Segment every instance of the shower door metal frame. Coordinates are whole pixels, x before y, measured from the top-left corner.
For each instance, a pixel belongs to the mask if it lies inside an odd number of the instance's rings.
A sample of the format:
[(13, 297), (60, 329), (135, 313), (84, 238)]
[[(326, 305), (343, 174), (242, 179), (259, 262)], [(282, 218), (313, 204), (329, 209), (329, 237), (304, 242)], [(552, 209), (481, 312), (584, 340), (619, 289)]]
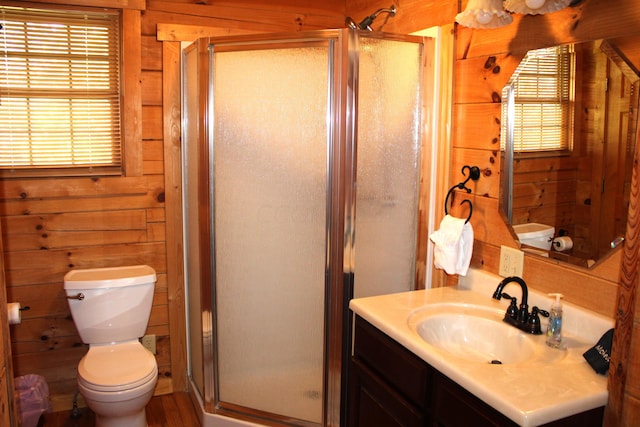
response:
[(358, 36), (423, 43), (422, 37), (395, 35), (347, 29), (337, 29), (281, 34), (264, 34), (200, 39), (195, 42), (198, 53), (198, 83), (200, 96), (198, 102), (198, 143), (200, 147), (198, 194), (199, 230), (200, 241), (211, 243), (201, 245), (198, 258), (201, 266), (201, 294), (202, 304), (204, 393), (202, 397), (206, 413), (231, 416), (270, 425), (318, 426), (317, 424), (284, 417), (276, 420), (268, 419), (259, 411), (219, 401), (216, 353), (215, 300), (215, 246), (213, 204), (213, 136), (214, 122), (211, 56), (214, 49), (249, 49), (253, 47), (273, 48), (285, 45), (297, 46), (316, 43), (329, 44), (329, 74), (327, 162), (327, 190), (325, 283), (324, 356), (322, 426), (338, 427), (346, 418), (341, 408), (345, 408), (346, 396), (341, 395), (341, 390), (347, 390), (352, 331), (348, 305), (353, 294), (354, 272), (356, 148), (357, 144)]

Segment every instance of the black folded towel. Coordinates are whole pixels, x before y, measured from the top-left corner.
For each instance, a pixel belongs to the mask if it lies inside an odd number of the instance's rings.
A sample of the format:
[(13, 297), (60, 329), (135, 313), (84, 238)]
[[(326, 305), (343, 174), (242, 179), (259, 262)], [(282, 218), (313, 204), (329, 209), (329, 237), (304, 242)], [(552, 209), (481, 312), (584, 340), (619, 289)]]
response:
[(596, 345), (585, 352), (583, 356), (586, 360), (597, 373), (602, 375), (606, 374), (609, 368), (610, 359), (614, 330), (615, 329), (609, 329), (600, 339)]

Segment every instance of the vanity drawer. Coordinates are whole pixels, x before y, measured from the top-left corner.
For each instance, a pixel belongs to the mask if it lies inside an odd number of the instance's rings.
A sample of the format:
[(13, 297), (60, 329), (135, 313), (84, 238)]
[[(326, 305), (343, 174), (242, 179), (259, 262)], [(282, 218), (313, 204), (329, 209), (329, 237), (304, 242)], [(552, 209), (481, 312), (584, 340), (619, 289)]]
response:
[(408, 400), (420, 408), (427, 409), (429, 401), (429, 385), (433, 369), (422, 360), (408, 351), (402, 346), (360, 317), (356, 315), (355, 330), (354, 360), (361, 363), (386, 382)]

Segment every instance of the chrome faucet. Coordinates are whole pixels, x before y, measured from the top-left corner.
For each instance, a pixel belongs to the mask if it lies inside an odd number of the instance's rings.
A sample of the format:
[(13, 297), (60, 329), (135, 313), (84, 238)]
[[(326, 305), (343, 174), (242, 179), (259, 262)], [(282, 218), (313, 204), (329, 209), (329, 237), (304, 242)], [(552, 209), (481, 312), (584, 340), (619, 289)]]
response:
[[(494, 299), (499, 300), (503, 297), (510, 299), (511, 302), (506, 312), (503, 320), (507, 323), (529, 333), (538, 335), (542, 334), (539, 315), (548, 317), (549, 313), (545, 310), (541, 310), (537, 307), (533, 307), (532, 312), (529, 314), (528, 305), (528, 289), (526, 283), (522, 278), (516, 276), (512, 276), (504, 279), (499, 283), (493, 295)], [(507, 284), (515, 282), (520, 285), (522, 293), (522, 298), (519, 307), (517, 304), (517, 299), (502, 291)]]

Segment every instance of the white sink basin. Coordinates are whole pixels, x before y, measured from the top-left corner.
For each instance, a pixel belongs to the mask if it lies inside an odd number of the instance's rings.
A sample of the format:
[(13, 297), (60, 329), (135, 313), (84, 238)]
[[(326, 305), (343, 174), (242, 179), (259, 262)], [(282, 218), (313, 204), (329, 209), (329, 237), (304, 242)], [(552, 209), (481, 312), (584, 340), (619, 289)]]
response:
[(416, 331), (425, 342), (458, 357), (477, 362), (500, 364), (520, 363), (535, 358), (535, 344), (530, 336), (519, 330), (499, 320), (490, 320), (483, 317), (465, 314), (450, 314), (446, 313), (429, 316), (416, 325)]
[(502, 321), (505, 312), (480, 306), (449, 304), (437, 304), (425, 310), (420, 310), (409, 317), (409, 325), (425, 343), (450, 356), (472, 362), (500, 364), (508, 364), (531, 363), (535, 361), (556, 361), (565, 356), (565, 351), (550, 351), (545, 344), (543, 336), (528, 334)]

